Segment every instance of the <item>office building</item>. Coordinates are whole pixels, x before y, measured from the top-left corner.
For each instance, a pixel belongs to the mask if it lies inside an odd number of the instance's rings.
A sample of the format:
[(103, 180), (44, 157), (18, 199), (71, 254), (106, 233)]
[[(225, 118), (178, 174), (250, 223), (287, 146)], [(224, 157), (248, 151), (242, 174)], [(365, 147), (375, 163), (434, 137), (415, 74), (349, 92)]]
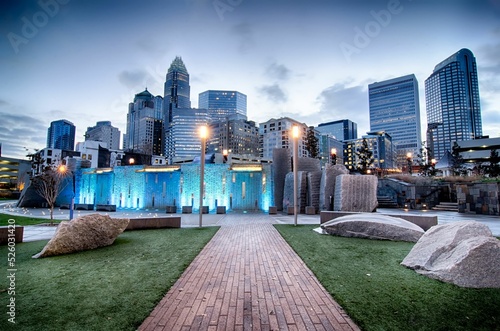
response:
[(20, 193), (29, 182), (29, 173), (31, 169), (31, 162), (27, 160), (5, 157), (0, 156), (0, 197), (11, 199), (18, 199)]
[(48, 130), (47, 139), (47, 147), (50, 148), (65, 150), (74, 150), (75, 138), (76, 126), (71, 122), (65, 119), (51, 122), (51, 124)]
[(293, 147), (292, 128), (295, 124), (299, 127), (298, 152), (299, 157), (308, 157), (309, 154), (306, 148), (306, 142), (307, 132), (309, 128), (305, 123), (301, 123), (288, 117), (283, 117), (276, 119), (273, 118), (259, 125), (259, 134), (260, 156), (262, 158), (270, 160), (273, 156), (273, 149), (278, 148), (285, 148), (292, 149)]
[(182, 108), (173, 108), (171, 114), (171, 120), (165, 133), (167, 138), (166, 141), (166, 152), (165, 156), (169, 163), (188, 162), (201, 154), (201, 139), (199, 135), (199, 127), (203, 125), (208, 125), (209, 119), (206, 109)]
[(184, 108), (186, 109), (191, 108), (189, 79), (189, 74), (181, 57), (176, 57), (172, 62), (166, 74), (166, 81), (164, 85), (164, 109), (165, 123), (169, 123), (172, 116), (172, 110), (176, 108)]
[(421, 138), (420, 110), (419, 101), (418, 83), (414, 74), (404, 76), (380, 82), (376, 82), (368, 85), (369, 99), (370, 131), (385, 131), (391, 136), (397, 158), (397, 166), (400, 168), (405, 167), (407, 154), (416, 155), (420, 152), (422, 139)]
[(259, 156), (259, 131), (258, 127), (254, 121), (247, 121), (246, 116), (238, 115), (228, 116), (225, 120), (218, 121), (210, 123), (210, 139), (208, 147), (209, 152), (223, 153), (224, 150), (233, 155), (238, 155), (248, 157), (255, 157)]
[(373, 153), (372, 157), (374, 161), (371, 166), (372, 170), (390, 171), (395, 168), (396, 164), (396, 154), (395, 154), (391, 136), (383, 131), (378, 132), (369, 132), (360, 139), (349, 140), (344, 142), (344, 165), (351, 171), (356, 170), (359, 165), (359, 161), (357, 155), (358, 150), (360, 149), (363, 143), (363, 138), (367, 141), (369, 150)]
[(94, 127), (88, 127), (85, 136), (85, 141), (97, 141), (101, 142), (106, 143), (107, 148), (114, 150), (118, 150), (120, 145), (120, 136), (121, 134), (118, 128), (112, 126), (110, 121), (98, 121)]
[(198, 108), (207, 109), (211, 122), (224, 121), (230, 116), (237, 115), (247, 116), (247, 96), (244, 94), (237, 91), (209, 90), (199, 94)]
[(425, 89), (427, 120), (428, 125), (427, 132), (428, 145), (432, 152), (431, 157), (438, 160), (447, 152), (452, 152), (452, 142), (477, 139), (482, 137), (482, 128), (480, 102), (476, 61), (472, 52), (467, 49), (462, 49), (435, 66), (433, 73), (425, 80)]
[(325, 135), (327, 134), (339, 141), (351, 140), (352, 139), (357, 139), (357, 124), (347, 119), (340, 120), (324, 123), (319, 124), (317, 128), (316, 128), (321, 134)]
[(161, 110), (163, 100), (161, 96), (153, 96), (147, 89), (135, 95), (134, 100), (129, 106), (127, 117), (127, 131), (124, 137), (123, 148), (128, 151), (150, 155), (161, 155), (163, 152), (162, 138), (163, 130), (163, 115)]
[(318, 143), (319, 145), (319, 155), (322, 166), (329, 164), (344, 164), (344, 157), (343, 142), (336, 139), (333, 135), (327, 134), (320, 134)]

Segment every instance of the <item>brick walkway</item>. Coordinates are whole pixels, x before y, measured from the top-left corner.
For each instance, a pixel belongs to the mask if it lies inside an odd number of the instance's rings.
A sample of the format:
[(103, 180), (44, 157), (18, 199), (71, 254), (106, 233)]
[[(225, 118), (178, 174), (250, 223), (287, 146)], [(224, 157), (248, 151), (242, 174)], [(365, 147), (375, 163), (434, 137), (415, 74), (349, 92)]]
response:
[(222, 227), (196, 258), (140, 327), (140, 330), (360, 330), (323, 288), (309, 269), (272, 226), (272, 217), (266, 215), (238, 216), (228, 215), (220, 223)]

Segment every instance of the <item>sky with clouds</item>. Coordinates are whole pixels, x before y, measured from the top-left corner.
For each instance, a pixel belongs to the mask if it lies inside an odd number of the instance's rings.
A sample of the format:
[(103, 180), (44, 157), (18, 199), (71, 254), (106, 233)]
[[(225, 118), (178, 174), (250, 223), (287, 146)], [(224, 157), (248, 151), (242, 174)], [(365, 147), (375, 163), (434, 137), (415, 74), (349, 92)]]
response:
[(190, 74), (192, 107), (197, 107), (199, 93), (211, 89), (238, 90), (248, 96), (248, 118), (257, 122), (287, 116), (311, 125), (347, 118), (357, 123), (359, 136), (369, 131), (368, 84), (413, 73), (419, 81), (422, 127), (426, 125), (424, 83), (438, 63), (462, 48), (469, 48), (475, 55), (478, 67), (484, 135), (500, 137), (500, 0), (174, 0), (150, 0), (136, 1), (114, 0), (3, 0), (0, 4), (0, 139), (3, 156), (25, 157), (26, 149), (45, 148), (47, 130), (52, 120), (67, 119), (77, 126), (76, 141), (81, 141), (88, 126), (94, 126), (97, 121), (110, 121), (124, 133), (129, 101), (146, 87), (154, 95), (162, 95), (166, 72), (175, 56), (181, 56)]

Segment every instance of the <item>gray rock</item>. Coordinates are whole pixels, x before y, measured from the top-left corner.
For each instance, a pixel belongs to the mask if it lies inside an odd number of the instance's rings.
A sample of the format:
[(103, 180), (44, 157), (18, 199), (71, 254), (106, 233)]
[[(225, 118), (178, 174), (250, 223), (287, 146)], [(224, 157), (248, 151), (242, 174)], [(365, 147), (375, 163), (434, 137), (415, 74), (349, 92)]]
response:
[(322, 171), (315, 171), (313, 172), (308, 172), (307, 175), (307, 205), (310, 206), (314, 207), (315, 211), (319, 211), (319, 204), (320, 188), (320, 184), (322, 175)]
[(122, 233), (129, 223), (129, 219), (110, 218), (108, 215), (91, 214), (76, 218), (70, 221), (64, 221), (60, 223), (52, 239), (46, 245), (41, 252), (33, 256), (33, 258), (38, 258), (65, 254), (107, 246), (112, 244), (118, 235)]
[(321, 227), (327, 234), (337, 235), (347, 237), (356, 237), (372, 239), (393, 240), (413, 242), (417, 242), (424, 233), (423, 229), (416, 225), (403, 219), (379, 214), (354, 214), (340, 217), (322, 224)]
[(272, 164), (274, 183), (274, 200), (278, 211), (279, 210), (283, 210), (283, 204), (285, 180), (286, 174), (292, 171), (291, 164), (291, 160), (290, 149), (282, 148), (274, 148), (273, 151), (273, 166)]
[(431, 278), (455, 284), (462, 287), (483, 288), (500, 288), (500, 241), (494, 237), (486, 225), (472, 221), (463, 221), (433, 227), (424, 234), (406, 257), (401, 264)]
[[(299, 171), (297, 172), (298, 182), (298, 201), (299, 213), (303, 213), (305, 212), (307, 192), (307, 172)], [(283, 208), (284, 210), (289, 207), (293, 207), (294, 201), (294, 182), (293, 172), (291, 172), (286, 175), (283, 197)]]
[(323, 170), (320, 184), (320, 204), (319, 208), (322, 210), (333, 210), (333, 205), (330, 200), (330, 197), (332, 197), (332, 203), (335, 192), (336, 177), (342, 174), (348, 174), (349, 172), (347, 168), (343, 165), (331, 165), (327, 164)]
[(378, 180), (376, 176), (370, 175), (340, 175), (336, 177), (334, 205), (334, 211), (366, 212), (371, 212), (375, 210), (378, 204), (377, 199), (377, 186)]

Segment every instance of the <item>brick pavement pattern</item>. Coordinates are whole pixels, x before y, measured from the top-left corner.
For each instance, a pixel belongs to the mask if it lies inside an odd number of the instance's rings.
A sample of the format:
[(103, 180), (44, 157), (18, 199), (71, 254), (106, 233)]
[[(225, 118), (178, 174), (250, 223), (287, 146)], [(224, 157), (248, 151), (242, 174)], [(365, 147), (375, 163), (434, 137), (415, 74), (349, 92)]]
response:
[(268, 215), (236, 216), (226, 215), (221, 222), (222, 227), (199, 254), (139, 328), (141, 330), (360, 330), (357, 326), (331, 297), (308, 268), (272, 225), (273, 219)]

